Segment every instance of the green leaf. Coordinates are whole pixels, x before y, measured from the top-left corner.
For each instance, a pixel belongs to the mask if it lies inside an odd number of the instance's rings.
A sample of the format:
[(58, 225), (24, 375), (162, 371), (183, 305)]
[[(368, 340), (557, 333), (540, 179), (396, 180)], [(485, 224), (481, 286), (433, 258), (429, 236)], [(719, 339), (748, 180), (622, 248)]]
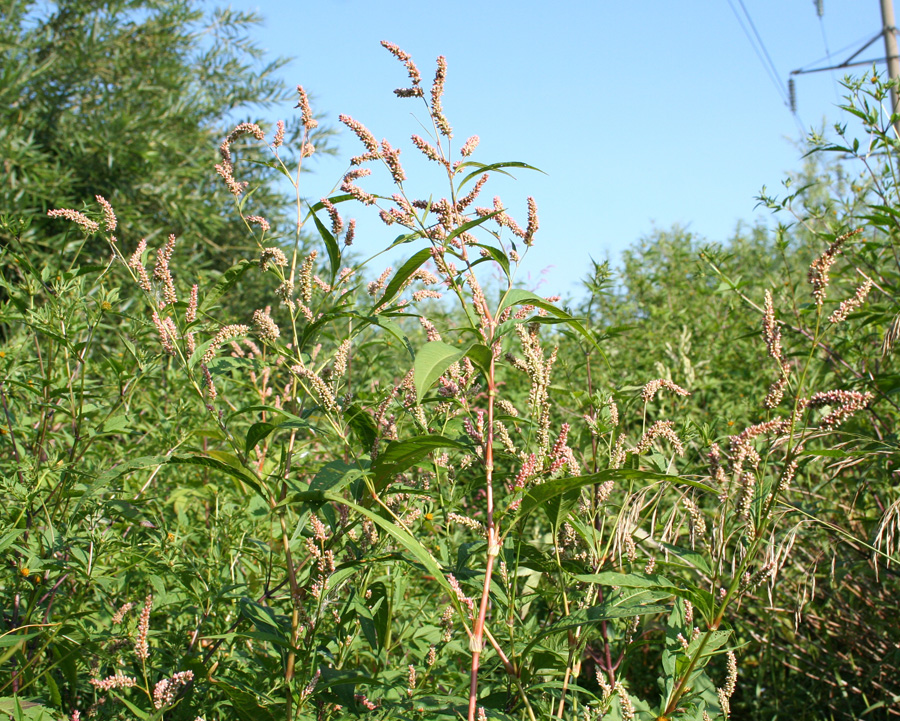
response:
[(453, 448), (465, 450), (469, 450), (469, 445), (438, 435), (424, 435), (414, 437), (401, 441), (392, 441), (377, 457), (372, 466), (377, 490), (381, 490), (386, 484), (388, 480), (405, 471), (433, 451), (442, 448)]
[(245, 440), (245, 455), (249, 455), (253, 448), (273, 432), (280, 429), (289, 428), (310, 428), (309, 423), (298, 419), (291, 421), (291, 420), (276, 424), (265, 422), (259, 422), (254, 424), (248, 429)]
[(560, 319), (576, 331), (583, 337), (599, 352), (606, 362), (606, 355), (597, 343), (592, 334), (576, 319), (558, 307), (533, 293), (522, 289), (511, 289), (505, 295), (497, 312), (498, 316), (506, 308), (515, 305), (531, 305), (545, 310)]
[(465, 354), (483, 374), (487, 378), (490, 374), (490, 368), (493, 357), (492, 351), (486, 346), (482, 344), (474, 343)]
[(275, 430), (278, 426), (275, 424), (264, 422), (259, 422), (254, 424), (248, 429), (245, 440), (245, 455), (248, 455), (257, 444)]
[(15, 540), (18, 536), (26, 532), (27, 528), (17, 528), (9, 531), (2, 536), (0, 536), (0, 552), (5, 551)]
[(145, 720), (150, 718), (149, 714), (138, 707), (116, 691), (114, 690), (110, 692), (115, 698), (129, 709), (138, 719)]
[(501, 168), (512, 167), (533, 170), (543, 173), (540, 169), (522, 162), (512, 161), (502, 162), (486, 165), (473, 161), (469, 161), (459, 166), (460, 168), (467, 167), (476, 167), (477, 169), (463, 178), (460, 182), (458, 188), (461, 189), (471, 180), (476, 178), (487, 172), (498, 170), (503, 174), (514, 178), (510, 173), (503, 172)]
[(1, 635), (0, 636), (0, 648), (5, 648), (12, 647), (38, 637), (44, 635), (44, 631), (39, 630), (21, 634), (16, 634), (14, 629)]
[(442, 239), (442, 241), (446, 247), (454, 238), (476, 227), (485, 223), (495, 216), (503, 212), (502, 210), (497, 210), (487, 215), (481, 216), (473, 220), (467, 222), (455, 228), (452, 232)]
[(426, 262), (431, 258), (431, 252), (430, 248), (425, 248), (416, 253), (401, 266), (390, 281), (381, 298), (374, 305), (372, 311), (384, 306), (398, 294), (408, 279)]
[(546, 513), (554, 532), (559, 529), (572, 510), (579, 502), (581, 495), (580, 489), (573, 489), (560, 494), (556, 495), (549, 499), (542, 507)]
[(688, 566), (698, 569), (703, 573), (711, 576), (712, 572), (706, 558), (698, 552), (685, 548), (662, 542), (659, 545), (682, 560)]
[(336, 240), (330, 231), (320, 220), (314, 211), (312, 215), (316, 226), (325, 244), (329, 258), (331, 273), (331, 283), (333, 283), (340, 269), (341, 256), (338, 244)]
[(424, 546), (402, 527), (388, 520), (371, 510), (358, 505), (334, 493), (326, 492), (324, 495), (327, 500), (342, 504), (368, 518), (380, 528), (409, 551), (414, 557), (439, 584), (447, 591), (452, 593), (452, 589), (445, 577), (441, 568), (436, 560)]
[(420, 402), (425, 393), (446, 371), (452, 364), (459, 361), (466, 355), (473, 344), (456, 347), (441, 341), (432, 341), (425, 344), (416, 354), (413, 368), (414, 376), (414, 384), (417, 402)]
[(573, 576), (579, 582), (626, 588), (646, 588), (669, 591), (677, 590), (674, 584), (664, 577), (656, 574), (636, 573), (627, 574), (616, 572), (603, 572), (595, 574), (582, 574)]
[(391, 618), (390, 599), (385, 585), (381, 582), (375, 582), (368, 587), (371, 592), (370, 600), (372, 604), (372, 617), (377, 635), (377, 648), (384, 650), (388, 646), (391, 633)]
[(542, 639), (554, 634), (584, 626), (598, 624), (602, 622), (619, 618), (660, 613), (666, 611), (668, 607), (657, 602), (670, 594), (661, 594), (650, 589), (642, 589), (631, 595), (621, 595), (598, 606), (577, 610), (536, 634), (529, 642), (521, 654), (521, 658), (528, 658), (530, 650)]
[(407, 351), (411, 359), (415, 359), (415, 353), (408, 338), (400, 326), (385, 315), (370, 316), (363, 317), (362, 320), (372, 325), (376, 325), (387, 331), (399, 341)]
[(344, 418), (357, 439), (366, 450), (372, 449), (377, 437), (377, 429), (372, 418), (359, 404), (354, 403), (348, 405), (344, 410)]
[(496, 261), (501, 267), (506, 277), (510, 278), (510, 266), (508, 256), (501, 250), (492, 246), (476, 243), (475, 246), (478, 247), (487, 252), (488, 256), (479, 260), (472, 264), (473, 266), (485, 261), (492, 260)]
[(104, 488), (115, 480), (130, 472), (150, 467), (156, 467), (165, 464), (168, 460), (168, 456), (144, 456), (126, 462), (106, 471), (96, 478), (84, 492), (72, 512), (74, 518), (83, 504), (90, 496)]
[(319, 503), (324, 502), (326, 492), (336, 493), (364, 474), (366, 469), (356, 465), (346, 463), (341, 460), (334, 460), (321, 467), (310, 483), (307, 490), (294, 494), (293, 499), (309, 502)]
[(288, 617), (278, 614), (271, 608), (243, 596), (240, 600), (240, 614), (254, 625), (258, 631), (270, 635), (279, 640), (283, 644), (290, 647), (290, 637), (289, 633), (290, 621)]
[(657, 482), (662, 481), (679, 483), (684, 480), (679, 477), (623, 468), (621, 469), (611, 469), (588, 475), (556, 479), (533, 487), (524, 497), (518, 513), (517, 519), (521, 519), (536, 508), (541, 507), (555, 497), (588, 485), (603, 483), (607, 481), (630, 480), (643, 480)]
[(240, 261), (224, 272), (221, 277), (209, 292), (206, 293), (201, 303), (199, 309), (201, 313), (209, 310), (215, 302), (225, 294), (242, 276), (248, 269), (259, 265), (254, 261), (245, 259)]
[[(193, 465), (211, 468), (232, 477), (249, 486), (262, 498), (267, 498), (259, 484), (258, 480), (250, 475), (249, 471), (240, 466), (239, 462), (230, 454), (211, 451), (208, 456), (194, 455), (174, 455), (165, 462), (174, 465)], [(220, 456), (223, 460), (211, 457), (213, 453)]]

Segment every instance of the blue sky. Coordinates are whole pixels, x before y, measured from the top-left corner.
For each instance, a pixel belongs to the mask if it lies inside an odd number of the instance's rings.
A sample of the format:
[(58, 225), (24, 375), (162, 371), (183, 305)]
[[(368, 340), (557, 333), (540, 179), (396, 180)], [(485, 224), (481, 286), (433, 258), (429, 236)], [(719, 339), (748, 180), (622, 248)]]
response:
[[(760, 187), (777, 188), (786, 173), (801, 168), (800, 130), (839, 120), (840, 73), (807, 74), (796, 78), (798, 118), (791, 113), (742, 30), (728, 0), (667, 2), (488, 0), (445, 3), (378, 0), (245, 0), (230, 3), (235, 10), (255, 10), (266, 19), (253, 37), (272, 54), (295, 58), (282, 72), (290, 85), (300, 83), (315, 97), (314, 108), (336, 122), (337, 114), (347, 113), (403, 150), (404, 165), (418, 152), (407, 141), (424, 115), (420, 101), (396, 99), (391, 90), (405, 85), (405, 69), (378, 44), (389, 39), (411, 54), (429, 84), (437, 55), (446, 55), (449, 67), (444, 107), (458, 143), (475, 133), (482, 139), (474, 159), (484, 162), (519, 160), (541, 168), (547, 175), (517, 170), (515, 182), (489, 183), (482, 197), (485, 206), (496, 193), (524, 226), (526, 195), (536, 197), (542, 226), (521, 278), (545, 294), (577, 294), (591, 257), (615, 261), (619, 252), (646, 234), (678, 224), (711, 241), (727, 240), (739, 223), (769, 218), (765, 210), (753, 210)], [(839, 62), (881, 30), (878, 0), (825, 0), (821, 22), (811, 0), (743, 0), (784, 85), (790, 72), (826, 56), (826, 45)], [(319, 163), (315, 174), (306, 176), (306, 193), (317, 198), (330, 191), (361, 146), (347, 130), (339, 136), (340, 158)], [(361, 208), (353, 209), (359, 223), (357, 249), (366, 255), (386, 246), (397, 234)], [(884, 54), (880, 39), (861, 58)], [(440, 193), (425, 179), (421, 192)], [(387, 181), (367, 186), (372, 190), (388, 190)], [(280, 116), (274, 111), (259, 119), (272, 122)]]

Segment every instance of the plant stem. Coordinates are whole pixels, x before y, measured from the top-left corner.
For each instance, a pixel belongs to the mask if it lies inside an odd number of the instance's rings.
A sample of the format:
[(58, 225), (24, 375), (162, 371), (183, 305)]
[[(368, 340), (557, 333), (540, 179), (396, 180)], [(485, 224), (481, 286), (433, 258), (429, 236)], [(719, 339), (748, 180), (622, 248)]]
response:
[(495, 370), (493, 353), (489, 369), (487, 427), (485, 437), (485, 463), (487, 547), (487, 556), (483, 589), (479, 609), (478, 617), (475, 623), (471, 640), (472, 660), (471, 669), (468, 717), (469, 721), (475, 721), (479, 663), (483, 645), (483, 638), (494, 560), (499, 553), (499, 533), (494, 523), (492, 482), (493, 468), (493, 431), (494, 403), (496, 395)]

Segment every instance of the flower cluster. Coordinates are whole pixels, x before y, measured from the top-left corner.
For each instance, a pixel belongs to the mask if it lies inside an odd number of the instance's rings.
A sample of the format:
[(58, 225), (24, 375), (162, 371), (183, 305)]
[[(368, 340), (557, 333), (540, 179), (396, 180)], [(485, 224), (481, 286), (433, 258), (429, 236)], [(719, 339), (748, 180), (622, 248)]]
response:
[(817, 305), (822, 305), (826, 296), (826, 289), (829, 283), (829, 278), (828, 274), (837, 257), (840, 253), (843, 245), (850, 238), (862, 232), (863, 228), (846, 233), (836, 238), (825, 252), (814, 260), (811, 264), (808, 271), (808, 279), (813, 288), (813, 296)]
[(219, 149), (222, 163), (215, 165), (215, 170), (225, 182), (230, 192), (236, 197), (241, 195), (249, 183), (236, 181), (233, 174), (234, 168), (230, 146), (239, 138), (245, 135), (252, 135), (259, 140), (264, 140), (265, 135), (258, 125), (251, 123), (239, 123), (229, 134), (222, 143)]
[(176, 673), (169, 678), (161, 680), (156, 684), (153, 693), (153, 700), (154, 706), (157, 710), (169, 707), (174, 703), (179, 692), (192, 681), (194, 677), (191, 670)]
[(689, 396), (690, 394), (687, 390), (666, 379), (657, 379), (649, 382), (642, 388), (642, 398), (645, 403), (652, 401), (656, 394), (660, 390), (664, 388), (671, 391), (680, 396)]
[(71, 209), (52, 209), (47, 212), (47, 216), (55, 218), (63, 218), (75, 223), (86, 233), (90, 234), (95, 233), (99, 230), (99, 224), (91, 220), (81, 213)]

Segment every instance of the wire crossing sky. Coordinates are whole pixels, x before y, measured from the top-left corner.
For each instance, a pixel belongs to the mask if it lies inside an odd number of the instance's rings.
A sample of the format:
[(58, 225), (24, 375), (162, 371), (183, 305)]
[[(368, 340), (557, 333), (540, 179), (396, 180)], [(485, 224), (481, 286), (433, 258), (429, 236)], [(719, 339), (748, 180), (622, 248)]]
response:
[[(841, 117), (837, 108), (842, 72), (795, 76), (797, 114), (791, 114), (787, 83), (791, 70), (810, 66), (824, 55), (831, 65), (881, 30), (878, 0), (825, 0), (821, 18), (810, 0), (716, 0), (712, 2), (624, 2), (571, 0), (554, 4), (532, 0), (441, 3), (395, 0), (325, 0), (315, 3), (280, 0), (232, 1), (233, 9), (257, 11), (267, 19), (256, 39), (273, 54), (296, 58), (283, 72), (289, 84), (302, 84), (312, 94), (315, 112), (324, 112), (335, 125), (341, 112), (363, 122), (377, 136), (403, 148), (404, 166), (417, 152), (408, 141), (423, 113), (413, 101), (396, 99), (392, 91), (406, 82), (405, 69), (378, 44), (382, 39), (395, 43), (412, 55), (427, 82), (433, 77), (435, 56), (445, 55), (449, 66), (444, 107), (459, 144), (476, 133), (482, 140), (473, 158), (481, 162), (523, 161), (547, 173), (515, 172), (517, 181), (485, 187), (486, 200), (499, 193), (514, 218), (524, 222), (528, 194), (537, 198), (541, 226), (522, 281), (546, 294), (577, 294), (591, 258), (616, 260), (619, 251), (657, 228), (684, 227), (710, 241), (726, 241), (740, 223), (769, 218), (767, 211), (754, 211), (760, 187), (778, 188), (786, 173), (801, 168), (803, 130), (828, 128)], [(357, 139), (345, 130), (339, 138), (340, 159), (320, 162), (314, 176), (307, 176), (305, 192), (316, 199), (330, 191), (359, 149)], [(388, 245), (397, 233), (360, 208), (353, 213), (358, 219), (357, 248), (366, 255)], [(287, 107), (260, 120), (274, 121), (292, 111)], [(883, 44), (877, 43), (868, 57), (883, 55)]]

